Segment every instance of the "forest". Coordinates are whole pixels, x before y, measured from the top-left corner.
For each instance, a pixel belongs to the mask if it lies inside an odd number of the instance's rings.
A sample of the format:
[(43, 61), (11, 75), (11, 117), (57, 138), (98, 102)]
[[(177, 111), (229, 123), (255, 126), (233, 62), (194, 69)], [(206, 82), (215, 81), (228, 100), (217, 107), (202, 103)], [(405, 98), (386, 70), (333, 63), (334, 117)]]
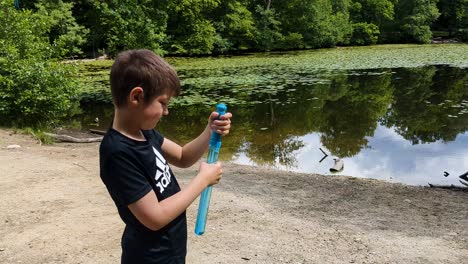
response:
[(95, 57), (100, 54), (114, 55), (122, 50), (136, 48), (148, 48), (162, 55), (188, 55), (231, 54), (255, 51), (291, 50), (379, 44), (384, 43), (430, 43), (434, 35), (466, 41), (468, 37), (468, 0), (300, 0), (148, 0), (131, 1), (127, 0), (80, 0), (76, 1), (62, 0), (1, 0), (2, 16), (9, 16), (13, 5), (19, 10), (24, 11), (20, 20), (41, 21), (30, 26), (42, 38), (47, 38), (54, 49), (54, 57), (68, 58), (73, 57)]

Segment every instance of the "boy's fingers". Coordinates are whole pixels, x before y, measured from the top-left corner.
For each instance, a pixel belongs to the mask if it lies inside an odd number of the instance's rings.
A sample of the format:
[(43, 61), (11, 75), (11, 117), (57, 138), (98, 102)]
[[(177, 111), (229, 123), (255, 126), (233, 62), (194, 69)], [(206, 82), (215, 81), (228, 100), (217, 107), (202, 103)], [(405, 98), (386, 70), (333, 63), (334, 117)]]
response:
[(230, 120), (228, 119), (232, 118), (232, 114), (229, 112), (225, 114), (220, 117), (221, 120)]
[(228, 118), (228, 120), (214, 120), (213, 123), (217, 126), (226, 126), (231, 124), (231, 122)]

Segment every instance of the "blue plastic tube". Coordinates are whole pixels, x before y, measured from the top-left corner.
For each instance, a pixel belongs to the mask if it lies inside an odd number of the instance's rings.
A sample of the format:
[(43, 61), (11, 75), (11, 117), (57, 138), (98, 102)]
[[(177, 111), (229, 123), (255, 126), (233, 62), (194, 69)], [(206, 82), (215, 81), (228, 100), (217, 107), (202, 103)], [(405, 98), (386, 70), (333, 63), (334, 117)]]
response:
[[(195, 234), (199, 236), (205, 234), (205, 229), (208, 212), (211, 194), (212, 186), (208, 186), (208, 187), (204, 189), (200, 196), (200, 199), (198, 213), (196, 221), (195, 230)], [(219, 151), (221, 147), (221, 135), (213, 131), (210, 139), (209, 148), (207, 159), (207, 164), (217, 163)], [(227, 106), (222, 103), (217, 105), (216, 113), (217, 111), (220, 116), (225, 114), (227, 110)]]

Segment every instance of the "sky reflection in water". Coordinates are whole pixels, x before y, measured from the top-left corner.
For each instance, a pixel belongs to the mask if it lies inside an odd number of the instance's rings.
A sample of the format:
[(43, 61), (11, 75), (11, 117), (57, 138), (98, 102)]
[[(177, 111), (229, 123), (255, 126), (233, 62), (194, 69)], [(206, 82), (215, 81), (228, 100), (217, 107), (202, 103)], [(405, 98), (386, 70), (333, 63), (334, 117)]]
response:
[[(346, 175), (358, 177), (379, 179), (392, 182), (398, 182), (413, 185), (427, 185), (428, 183), (450, 185), (460, 185), (458, 177), (468, 169), (468, 133), (458, 135), (455, 141), (447, 143), (439, 141), (432, 143), (413, 145), (398, 134), (392, 129), (379, 125), (373, 137), (369, 139), (370, 148), (366, 148), (353, 157), (344, 158), (344, 170), (336, 175)], [(294, 153), (297, 160), (297, 166), (286, 166), (277, 163), (274, 167), (279, 169), (306, 173), (331, 174), (329, 170), (334, 165), (333, 155), (326, 157), (322, 162), (318, 162), (325, 156), (319, 149), (320, 146), (328, 153), (328, 149), (321, 146), (319, 133), (311, 133), (299, 138), (306, 145)], [(247, 165), (258, 165), (242, 153), (232, 162)], [(450, 176), (444, 177), (444, 171), (448, 172)]]

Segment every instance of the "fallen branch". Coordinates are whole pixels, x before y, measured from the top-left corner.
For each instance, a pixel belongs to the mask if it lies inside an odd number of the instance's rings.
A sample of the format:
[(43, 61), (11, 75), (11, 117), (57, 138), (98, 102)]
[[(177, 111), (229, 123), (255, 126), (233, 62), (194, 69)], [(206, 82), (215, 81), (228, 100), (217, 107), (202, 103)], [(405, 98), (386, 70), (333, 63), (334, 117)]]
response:
[(102, 137), (88, 138), (78, 138), (66, 135), (62, 135), (49, 133), (44, 133), (45, 135), (50, 137), (58, 141), (62, 142), (81, 143), (87, 143), (100, 142), (102, 141)]
[(428, 185), (432, 188), (440, 188), (444, 189), (459, 190), (467, 191), (468, 189), (468, 187), (460, 186), (452, 185), (454, 184), (448, 185), (439, 185), (428, 183)]
[(96, 134), (101, 135), (105, 135), (106, 133), (106, 131), (94, 129), (89, 129), (90, 132)]

